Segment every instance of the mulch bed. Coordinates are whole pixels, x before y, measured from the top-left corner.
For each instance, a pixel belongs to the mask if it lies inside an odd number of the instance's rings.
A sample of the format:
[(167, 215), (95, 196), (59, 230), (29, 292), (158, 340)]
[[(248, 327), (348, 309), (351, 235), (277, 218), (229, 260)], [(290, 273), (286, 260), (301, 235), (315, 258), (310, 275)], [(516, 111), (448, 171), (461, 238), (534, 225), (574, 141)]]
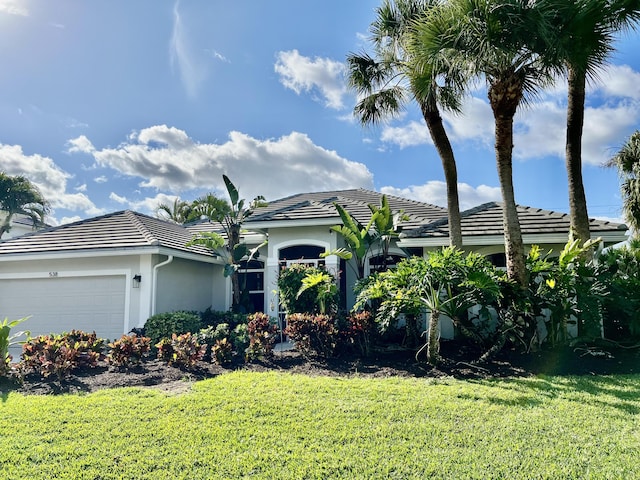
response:
[(274, 354), (272, 358), (245, 363), (241, 357), (236, 357), (231, 365), (223, 367), (207, 362), (200, 362), (192, 369), (187, 370), (169, 366), (155, 359), (150, 359), (135, 367), (127, 369), (113, 367), (101, 362), (96, 368), (77, 372), (62, 381), (55, 379), (44, 379), (35, 374), (27, 375), (22, 384), (0, 378), (0, 394), (5, 395), (10, 391), (28, 394), (48, 394), (92, 392), (107, 388), (135, 386), (156, 388), (169, 392), (187, 391), (191, 382), (209, 378), (236, 370), (263, 371), (282, 371), (296, 374), (332, 376), (353, 376), (379, 378), (396, 377), (480, 379), (530, 376), (539, 374), (560, 375), (596, 375), (640, 373), (640, 348), (598, 347), (569, 347), (526, 354), (505, 351), (492, 361), (480, 364), (474, 362), (481, 355), (478, 350), (458, 342), (442, 342), (441, 351), (444, 360), (436, 367), (431, 367), (423, 361), (416, 361), (414, 352), (401, 349), (378, 350), (367, 358), (346, 354), (331, 359), (307, 358), (294, 350)]

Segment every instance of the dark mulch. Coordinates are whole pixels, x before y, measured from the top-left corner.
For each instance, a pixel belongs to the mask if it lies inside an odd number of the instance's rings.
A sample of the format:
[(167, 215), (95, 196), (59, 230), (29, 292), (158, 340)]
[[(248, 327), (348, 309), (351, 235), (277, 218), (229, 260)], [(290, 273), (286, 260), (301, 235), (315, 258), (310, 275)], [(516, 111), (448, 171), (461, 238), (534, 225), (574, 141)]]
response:
[(195, 368), (188, 370), (168, 366), (156, 360), (147, 360), (142, 365), (128, 369), (116, 368), (101, 362), (96, 368), (78, 372), (61, 381), (54, 379), (44, 379), (35, 374), (27, 375), (22, 384), (0, 379), (0, 394), (6, 395), (10, 390), (27, 394), (47, 394), (91, 392), (107, 388), (132, 386), (151, 387), (171, 392), (180, 392), (188, 389), (191, 382), (212, 377), (235, 370), (264, 371), (280, 371), (308, 375), (378, 377), (452, 377), (462, 379), (520, 377), (540, 374), (559, 375), (599, 375), (640, 373), (640, 348), (623, 348), (611, 346), (588, 347), (584, 346), (570, 347), (526, 354), (504, 351), (492, 361), (480, 364), (474, 362), (481, 354), (476, 348), (456, 342), (443, 342), (440, 350), (444, 360), (436, 367), (431, 367), (423, 361), (416, 361), (414, 352), (400, 349), (379, 350), (367, 358), (346, 354), (331, 359), (307, 358), (295, 351), (276, 353), (272, 358), (246, 363), (238, 356), (230, 366), (223, 367), (207, 362), (199, 362)]

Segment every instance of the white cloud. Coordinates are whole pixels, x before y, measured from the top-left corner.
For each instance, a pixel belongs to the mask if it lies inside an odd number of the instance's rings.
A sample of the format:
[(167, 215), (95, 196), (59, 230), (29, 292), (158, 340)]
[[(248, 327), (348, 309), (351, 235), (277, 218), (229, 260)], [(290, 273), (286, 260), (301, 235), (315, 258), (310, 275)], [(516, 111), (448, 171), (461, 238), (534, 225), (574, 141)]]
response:
[(326, 106), (333, 109), (339, 110), (344, 108), (343, 97), (348, 93), (344, 79), (345, 67), (343, 63), (326, 58), (317, 57), (313, 59), (300, 55), (297, 50), (278, 52), (275, 70), (280, 76), (280, 82), (286, 87), (294, 91), (298, 95), (302, 92), (308, 92), (319, 91), (323, 98)]
[[(413, 185), (406, 188), (397, 188), (389, 186), (382, 187), (380, 191), (385, 194), (398, 196), (440, 206), (447, 208), (446, 183), (441, 181), (430, 181), (422, 185)], [(458, 183), (458, 191), (460, 210), (462, 211), (487, 202), (496, 201), (501, 201), (501, 195), (500, 188), (481, 185), (474, 187), (465, 183)]]
[(173, 26), (169, 52), (172, 67), (177, 67), (180, 76), (187, 93), (190, 98), (196, 98), (201, 85), (206, 77), (206, 70), (202, 62), (194, 54), (189, 42), (188, 33), (188, 29), (184, 26), (179, 9), (180, 2), (179, 0), (174, 4), (173, 17)]
[(60, 225), (72, 223), (82, 220), (83, 219), (79, 216), (74, 216), (70, 217), (61, 217), (63, 218), (59, 221), (58, 225)]
[(424, 122), (415, 121), (411, 121), (405, 125), (398, 127), (385, 126), (382, 131), (381, 138), (382, 141), (398, 145), (401, 148), (431, 143), (431, 141), (427, 127)]
[(109, 179), (105, 176), (104, 175), (94, 178), (94, 182), (99, 184), (106, 183), (108, 180)]
[(28, 16), (29, 12), (25, 5), (24, 0), (0, 0), (0, 13), (5, 13), (13, 15), (24, 16)]
[(37, 154), (25, 156), (20, 145), (6, 145), (0, 144), (0, 170), (10, 175), (24, 175), (40, 189), (44, 197), (50, 202), (53, 209), (60, 208), (75, 211), (81, 211), (89, 215), (102, 213), (84, 193), (67, 193), (67, 180), (73, 176), (62, 170), (49, 158)]
[(98, 166), (111, 168), (122, 174), (141, 179), (140, 186), (165, 191), (178, 192), (198, 189), (211, 191), (226, 192), (222, 179), (222, 174), (228, 175), (240, 190), (244, 197), (250, 199), (258, 194), (271, 199), (303, 191), (316, 191), (362, 187), (373, 188), (372, 174), (364, 164), (348, 160), (331, 151), (314, 144), (307, 135), (297, 132), (276, 139), (260, 140), (236, 131), (230, 133), (228, 142), (220, 144), (202, 144), (194, 141), (182, 130), (161, 125), (144, 129), (139, 134), (133, 133), (127, 141), (116, 148), (97, 149), (93, 155)]
[(596, 90), (600, 90), (605, 96), (629, 98), (640, 102), (640, 73), (635, 71), (629, 65), (610, 65), (599, 77), (600, 81), (595, 87)]
[(82, 135), (74, 139), (68, 140), (67, 144), (69, 147), (67, 151), (70, 153), (75, 153), (79, 152), (84, 153), (92, 153), (95, 149), (93, 145), (85, 135)]
[(119, 195), (113, 192), (111, 192), (108, 198), (120, 204), (124, 204), (128, 203), (128, 202), (127, 198)]
[(87, 187), (86, 183), (81, 185), (80, 185), (76, 187), (75, 188), (76, 191), (81, 192), (85, 192), (87, 191)]

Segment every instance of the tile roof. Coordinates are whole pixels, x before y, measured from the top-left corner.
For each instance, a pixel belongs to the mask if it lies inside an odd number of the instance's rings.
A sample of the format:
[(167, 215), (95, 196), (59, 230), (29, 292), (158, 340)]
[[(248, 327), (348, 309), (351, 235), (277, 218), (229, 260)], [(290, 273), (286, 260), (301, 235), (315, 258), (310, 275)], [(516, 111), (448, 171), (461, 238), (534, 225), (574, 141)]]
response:
[[(462, 233), (464, 237), (495, 235), (503, 235), (503, 220), (502, 203), (496, 202), (489, 202), (465, 211), (461, 213), (461, 221)], [(532, 234), (568, 234), (570, 226), (570, 219), (568, 214), (524, 206), (517, 206), (521, 229), (523, 235)], [(438, 221), (433, 222), (411, 231), (405, 231), (404, 236), (408, 238), (433, 237), (448, 237), (448, 221), (446, 217)], [(590, 231), (596, 235), (606, 232), (616, 232), (624, 235), (627, 229), (627, 225), (596, 219), (590, 219)]]
[(0, 242), (0, 255), (20, 253), (39, 253), (104, 249), (130, 249), (150, 247), (164, 247), (180, 251), (211, 256), (207, 250), (198, 246), (186, 248), (186, 243), (192, 238), (192, 234), (182, 226), (128, 210), (117, 212), (27, 234)]
[[(252, 223), (278, 221), (316, 220), (321, 218), (334, 219), (338, 223), (340, 218), (333, 204), (335, 202), (342, 206), (361, 223), (366, 225), (371, 217), (371, 213), (368, 204), (380, 205), (383, 194), (378, 192), (362, 189), (307, 193), (303, 193), (272, 201), (265, 207), (258, 208), (245, 224), (249, 229)], [(392, 211), (403, 210), (411, 219), (402, 223), (403, 229), (418, 227), (447, 215), (446, 209), (433, 205), (390, 195), (386, 195)]]

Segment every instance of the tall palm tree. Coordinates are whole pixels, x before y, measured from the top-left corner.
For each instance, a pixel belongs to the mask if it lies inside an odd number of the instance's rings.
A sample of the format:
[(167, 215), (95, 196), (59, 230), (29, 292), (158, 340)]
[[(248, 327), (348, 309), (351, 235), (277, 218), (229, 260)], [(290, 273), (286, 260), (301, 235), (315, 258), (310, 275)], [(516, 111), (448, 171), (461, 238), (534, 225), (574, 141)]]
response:
[(551, 33), (551, 25), (539, 3), (526, 0), (451, 0), (432, 10), (416, 25), (411, 54), (424, 59), (425, 64), (440, 63), (451, 65), (454, 71), (466, 71), (471, 78), (484, 78), (487, 82), (489, 102), (493, 112), (495, 125), (495, 148), (497, 168), (503, 202), (503, 218), (508, 277), (523, 286), (527, 285), (527, 275), (522, 237), (515, 200), (512, 170), (513, 126), (514, 116), (529, 94), (535, 93), (537, 89), (551, 82), (553, 72), (542, 62), (545, 58), (541, 51)]
[(617, 168), (621, 181), (621, 189), (623, 204), (623, 211), (625, 219), (631, 228), (632, 233), (632, 237), (636, 239), (640, 238), (640, 130), (634, 132), (613, 158), (606, 162), (608, 166)]
[(568, 96), (566, 142), (566, 166), (567, 170), (571, 228), (574, 235), (584, 243), (590, 239), (589, 219), (582, 175), (582, 140), (584, 119), (586, 83), (593, 79), (612, 53), (615, 34), (620, 31), (631, 27), (640, 17), (640, 0), (541, 0), (548, 8), (555, 9), (557, 13), (554, 19), (555, 31), (558, 36), (550, 47), (558, 49), (559, 60), (566, 68), (568, 84)]
[(11, 221), (14, 215), (18, 214), (23, 215), (31, 219), (35, 227), (44, 223), (44, 219), (50, 210), (49, 203), (43, 196), (37, 187), (32, 182), (22, 175), (14, 176), (7, 175), (3, 172), (0, 172), (0, 209), (6, 214), (0, 226), (0, 238), (11, 229)]
[(406, 103), (412, 98), (418, 103), (434, 144), (442, 162), (447, 188), (447, 200), (450, 237), (450, 244), (457, 247), (462, 247), (462, 240), (460, 214), (457, 184), (457, 169), (454, 154), (440, 114), (439, 103), (448, 108), (455, 110), (459, 108), (458, 96), (451, 94), (455, 91), (450, 83), (440, 88), (436, 82), (437, 72), (434, 65), (424, 64), (417, 68), (403, 44), (413, 22), (438, 3), (437, 0), (384, 0), (382, 6), (378, 7), (376, 20), (371, 24), (372, 41), (376, 55), (375, 59), (367, 54), (351, 54), (347, 57), (349, 85), (362, 96), (353, 111), (363, 125), (375, 124), (400, 112)]

